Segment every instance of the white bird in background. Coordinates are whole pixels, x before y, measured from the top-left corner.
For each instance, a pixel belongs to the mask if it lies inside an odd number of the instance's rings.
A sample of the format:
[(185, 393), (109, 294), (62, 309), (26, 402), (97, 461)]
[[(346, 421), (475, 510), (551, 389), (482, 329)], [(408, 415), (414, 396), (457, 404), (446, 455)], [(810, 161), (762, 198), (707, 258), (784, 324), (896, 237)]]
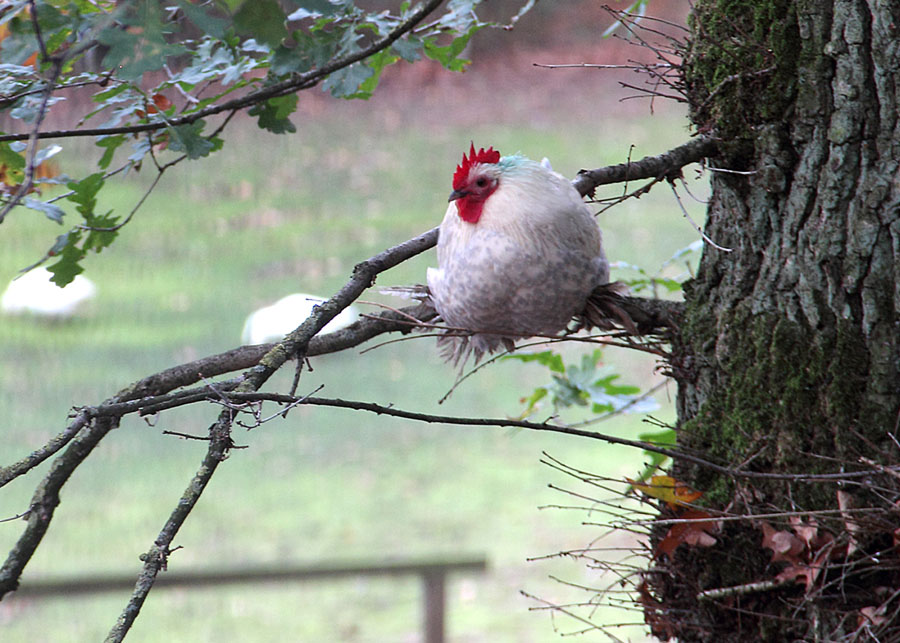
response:
[(427, 269), (428, 287), (436, 310), (447, 325), (473, 332), (468, 336), (450, 332), (439, 338), (445, 357), (454, 361), (465, 360), (471, 352), (477, 361), (483, 353), (511, 347), (516, 340), (536, 335), (553, 335), (564, 329), (575, 316), (583, 311), (593, 290), (609, 281), (609, 266), (601, 245), (601, 233), (588, 206), (568, 180), (548, 167), (550, 163), (540, 163), (518, 155), (503, 157), (492, 148), (476, 150), (472, 144), (468, 157), (464, 156), (453, 177), (450, 204), (441, 225), (437, 248), (438, 268)]
[[(247, 317), (242, 332), (242, 343), (247, 344), (259, 344), (279, 341), (303, 322), (312, 312), (313, 307), (324, 302), (324, 298), (304, 293), (295, 293), (282, 298), (272, 305), (258, 309)], [(322, 329), (323, 333), (333, 332), (346, 327), (358, 320), (359, 312), (353, 305), (343, 310)]]
[(97, 289), (93, 282), (81, 275), (76, 275), (72, 282), (61, 288), (51, 281), (52, 274), (42, 266), (31, 270), (12, 280), (0, 298), (0, 310), (6, 314), (29, 314), (54, 319), (64, 319), (71, 318), (83, 304), (96, 296)]

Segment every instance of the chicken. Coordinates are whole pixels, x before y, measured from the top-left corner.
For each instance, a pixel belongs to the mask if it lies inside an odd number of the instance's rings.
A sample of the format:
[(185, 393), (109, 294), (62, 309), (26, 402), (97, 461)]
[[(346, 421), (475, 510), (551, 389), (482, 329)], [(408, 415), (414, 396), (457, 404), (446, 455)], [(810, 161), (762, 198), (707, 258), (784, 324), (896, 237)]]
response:
[(447, 359), (464, 363), (471, 353), (477, 361), (483, 354), (503, 348), (512, 349), (516, 340), (537, 335), (556, 335), (583, 309), (594, 288), (607, 283), (610, 269), (601, 245), (601, 234), (590, 210), (568, 180), (542, 164), (519, 155), (503, 157), (492, 148), (476, 150), (473, 145), (454, 173), (449, 207), (441, 224), (437, 249), (438, 267), (427, 270), (427, 281), (434, 306), (445, 323), (453, 329), (438, 340)]

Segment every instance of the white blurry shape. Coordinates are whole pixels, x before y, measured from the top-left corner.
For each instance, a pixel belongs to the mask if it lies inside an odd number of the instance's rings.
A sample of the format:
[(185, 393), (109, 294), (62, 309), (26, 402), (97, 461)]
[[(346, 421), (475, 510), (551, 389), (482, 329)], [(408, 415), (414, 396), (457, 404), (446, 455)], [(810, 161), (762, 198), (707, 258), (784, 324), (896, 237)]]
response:
[(97, 288), (89, 279), (81, 275), (76, 275), (73, 281), (61, 289), (51, 281), (52, 273), (39, 266), (11, 281), (0, 299), (0, 310), (6, 314), (21, 314), (28, 313), (44, 317), (60, 319), (72, 317), (80, 306), (96, 296)]
[[(326, 301), (321, 297), (304, 293), (295, 293), (282, 298), (272, 305), (258, 309), (247, 317), (242, 332), (242, 343), (247, 344), (259, 344), (279, 341), (303, 322), (312, 312), (314, 306)], [(325, 333), (337, 331), (357, 321), (360, 312), (353, 306), (349, 306), (342, 311), (323, 328), (321, 332)]]

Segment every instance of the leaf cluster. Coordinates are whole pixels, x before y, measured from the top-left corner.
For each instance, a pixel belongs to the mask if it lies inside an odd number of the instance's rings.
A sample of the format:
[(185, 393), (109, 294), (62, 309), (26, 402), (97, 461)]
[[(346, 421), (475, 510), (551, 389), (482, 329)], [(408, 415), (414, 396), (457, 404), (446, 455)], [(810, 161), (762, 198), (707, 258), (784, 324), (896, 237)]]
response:
[[(441, 15), (431, 16), (441, 1), (403, 2), (394, 10), (370, 11), (349, 0), (260, 0), (228, 1), (90, 0), (16, 0), (0, 10), (0, 110), (29, 134), (0, 133), (0, 222), (13, 207), (25, 206), (64, 226), (67, 210), (54, 203), (64, 197), (84, 219), (57, 240), (35, 266), (53, 256), (63, 261), (54, 272), (61, 286), (83, 269), (79, 264), (89, 250), (97, 251), (115, 240), (117, 217), (93, 212), (106, 178), (124, 170), (139, 172), (149, 159), (159, 173), (177, 162), (204, 158), (224, 147), (222, 132), (233, 114), (246, 110), (260, 128), (278, 135), (298, 130), (291, 118), (298, 106), (297, 92), (318, 86), (338, 99), (367, 99), (373, 94), (386, 67), (402, 61), (410, 63), (429, 58), (454, 71), (462, 71), (469, 62), (461, 55), (473, 34), (488, 25), (475, 13), (481, 0), (451, 0)], [(44, 139), (55, 139), (50, 147), (58, 152), (62, 138), (91, 135), (98, 149), (97, 175), (73, 181), (45, 168), (49, 148), (40, 148)], [(92, 106), (64, 131), (43, 133), (39, 128), (47, 113), (77, 88), (93, 88)], [(73, 192), (45, 201), (29, 196), (54, 183), (66, 183)], [(121, 219), (124, 226), (135, 212)], [(224, 123), (213, 118), (225, 114)]]
[(503, 358), (542, 365), (550, 371), (551, 382), (536, 389), (522, 400), (526, 406), (521, 417), (533, 416), (539, 409), (539, 403), (546, 398), (551, 402), (555, 412), (574, 406), (589, 407), (593, 414), (605, 414), (615, 412), (628, 407), (639, 412), (644, 412), (656, 406), (652, 399), (641, 403), (636, 400), (641, 391), (638, 386), (618, 384), (619, 374), (609, 372), (608, 368), (602, 364), (602, 350), (596, 349), (592, 353), (582, 355), (580, 364), (565, 364), (561, 355), (550, 350), (534, 353), (520, 353), (507, 355)]

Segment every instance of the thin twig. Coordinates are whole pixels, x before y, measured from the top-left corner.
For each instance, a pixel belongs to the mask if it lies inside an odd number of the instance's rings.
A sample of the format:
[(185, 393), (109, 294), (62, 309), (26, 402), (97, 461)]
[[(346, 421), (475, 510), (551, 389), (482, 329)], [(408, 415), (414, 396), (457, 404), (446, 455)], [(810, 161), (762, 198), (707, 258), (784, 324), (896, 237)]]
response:
[(719, 250), (725, 252), (732, 252), (733, 249), (724, 247), (714, 242), (692, 218), (682, 203), (680, 197), (675, 189), (674, 182), (670, 182), (670, 186), (683, 215), (701, 236), (706, 243)]
[(51, 72), (30, 133), (22, 137), (28, 139), (28, 153), (23, 180), (16, 191), (0, 211), (0, 223), (2, 223), (10, 210), (19, 204), (24, 196), (30, 192), (34, 185), (35, 163), (40, 135), (40, 128), (46, 116), (49, 103), (56, 82), (62, 70), (62, 60), (53, 59), (51, 63)]

